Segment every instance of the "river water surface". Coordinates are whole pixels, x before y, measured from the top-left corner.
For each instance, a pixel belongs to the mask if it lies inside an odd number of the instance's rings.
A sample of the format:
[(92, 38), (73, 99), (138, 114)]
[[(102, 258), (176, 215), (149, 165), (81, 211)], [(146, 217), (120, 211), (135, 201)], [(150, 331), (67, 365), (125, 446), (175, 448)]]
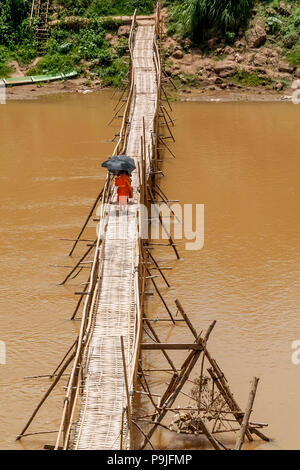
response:
[[(209, 349), (222, 367), (239, 404), (244, 409), (253, 375), (260, 377), (253, 418), (269, 424), (266, 433), (275, 440), (267, 444), (257, 441), (250, 447), (264, 449), (300, 449), (300, 365), (293, 365), (291, 343), (300, 338), (300, 301), (299, 192), (300, 106), (284, 103), (212, 103), (178, 102), (173, 105), (176, 124), (174, 131), (176, 142), (172, 146), (176, 159), (165, 153), (163, 168), (165, 175), (160, 184), (170, 199), (178, 199), (183, 203), (205, 204), (205, 245), (201, 251), (186, 251), (184, 240), (177, 243), (183, 260), (176, 262), (170, 248), (155, 249), (156, 257), (162, 264), (174, 268), (166, 273), (173, 288), (162, 290), (172, 308), (175, 297), (179, 299), (198, 330), (205, 329), (215, 318), (217, 322), (209, 342)], [(1, 299), (0, 340), (6, 342), (6, 365), (0, 364), (0, 449), (37, 449), (53, 441), (55, 434), (31, 436), (15, 442), (16, 437), (50, 383), (47, 378), (28, 379), (24, 377), (51, 373), (75, 338), (80, 322), (69, 322), (77, 300), (73, 290), (82, 290), (81, 280), (75, 279), (65, 287), (57, 286), (69, 269), (49, 265), (73, 266), (74, 261), (66, 255), (71, 243), (59, 239), (75, 237), (106, 176), (99, 163), (110, 156), (114, 145), (109, 141), (118, 130), (120, 121), (106, 127), (113, 113), (112, 92), (107, 91), (88, 95), (60, 95), (41, 98), (35, 101), (12, 102), (0, 107), (0, 193)], [(58, 430), (66, 377), (49, 398), (28, 432)], [(195, 448), (195, 444), (164, 431), (156, 438), (160, 447)], [(187, 341), (187, 332), (182, 325), (172, 328), (159, 324), (156, 329), (162, 339)], [(150, 296), (147, 307), (154, 317), (164, 313), (158, 300)], [(95, 239), (95, 230), (90, 228), (85, 238)], [(149, 355), (149, 365), (153, 366), (157, 357)]]

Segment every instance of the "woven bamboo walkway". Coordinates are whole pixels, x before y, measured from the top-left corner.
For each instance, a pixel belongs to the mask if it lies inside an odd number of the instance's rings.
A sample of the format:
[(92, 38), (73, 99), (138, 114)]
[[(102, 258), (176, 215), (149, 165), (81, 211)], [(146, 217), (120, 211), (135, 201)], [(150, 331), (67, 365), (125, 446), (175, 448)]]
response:
[[(137, 206), (140, 198), (138, 172), (134, 171), (132, 180), (134, 191), (133, 204), (129, 205), (127, 213), (116, 214), (114, 206), (110, 206), (106, 223), (106, 237), (102, 244), (101, 263), (99, 267), (99, 282), (93, 309), (94, 323), (84, 366), (83, 394), (81, 398), (79, 418), (76, 425), (72, 447), (74, 449), (108, 449), (120, 449), (121, 424), (123, 420), (123, 448), (129, 448), (129, 434), (123, 410), (127, 403), (120, 337), (123, 336), (128, 380), (131, 393), (133, 385), (133, 378), (136, 356), (135, 348), (137, 331), (137, 317), (139, 313), (139, 295), (136, 275), (139, 263)], [(132, 71), (135, 85), (131, 102), (129, 133), (127, 143), (126, 154), (139, 161), (141, 152), (141, 137), (143, 133), (143, 119), (145, 131), (145, 146), (147, 153), (146, 167), (149, 174), (152, 137), (157, 97), (157, 78), (155, 70), (154, 55), (155, 26), (153, 20), (139, 21), (134, 42)]]

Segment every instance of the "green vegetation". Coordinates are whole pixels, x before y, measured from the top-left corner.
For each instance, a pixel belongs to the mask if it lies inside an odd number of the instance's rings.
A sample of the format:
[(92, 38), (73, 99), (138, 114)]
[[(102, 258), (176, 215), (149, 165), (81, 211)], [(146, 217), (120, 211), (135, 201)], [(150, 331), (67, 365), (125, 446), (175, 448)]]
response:
[(46, 46), (45, 54), (42, 59), (35, 68), (28, 70), (27, 74), (65, 72), (75, 68), (84, 74), (87, 64), (92, 75), (101, 78), (104, 85), (108, 85), (119, 86), (121, 82), (126, 76), (128, 69), (128, 59), (122, 57), (127, 49), (128, 40), (124, 38), (120, 38), (114, 51), (109, 43), (105, 38), (108, 31), (103, 28), (108, 26), (111, 32), (111, 23), (96, 21), (88, 27), (77, 30), (69, 29), (65, 27), (55, 27), (52, 31), (51, 38), (47, 41)]
[(249, 72), (242, 70), (238, 70), (236, 74), (232, 75), (230, 78), (231, 83), (238, 84), (244, 87), (254, 87), (261, 86), (267, 82), (270, 84), (271, 82), (270, 80), (263, 78), (261, 78), (257, 72)]
[(6, 0), (0, 2), (0, 45), (13, 46), (18, 42), (23, 40), (21, 39), (28, 34), (27, 26), (28, 24), (27, 20), (30, 10), (31, 0)]
[(10, 67), (7, 64), (8, 61), (10, 57), (10, 53), (8, 49), (4, 46), (0, 46), (0, 77), (4, 77), (9, 75), (11, 71)]
[(246, 26), (251, 15), (253, 7), (253, 0), (188, 0), (178, 1), (176, 0), (171, 8), (170, 33), (177, 33), (183, 36), (188, 36), (196, 42), (199, 42), (212, 36), (218, 34), (227, 35), (229, 41), (233, 41), (235, 34), (240, 28)]
[[(268, 28), (269, 39), (271, 43), (275, 43), (283, 48), (286, 55), (291, 58), (290, 60), (292, 65), (296, 65), (299, 64), (299, 58), (300, 38), (299, 34), (300, 28), (300, 0), (286, 1), (284, 5), (291, 5), (292, 7), (289, 15), (282, 9), (280, 5), (282, 2), (278, 0), (260, 2), (258, 9), (258, 14), (265, 22)], [(297, 59), (297, 54), (298, 56), (298, 62)]]
[[(44, 73), (67, 72), (75, 68), (84, 75), (89, 68), (92, 76), (98, 76), (104, 84), (118, 86), (124, 78), (128, 70), (128, 59), (124, 57), (128, 46), (128, 39), (121, 37), (113, 47), (106, 39), (106, 34), (116, 32), (122, 23), (112, 18), (103, 18), (104, 15), (131, 15), (135, 9), (139, 9), (139, 13), (148, 14), (153, 12), (155, 0), (59, 0), (60, 7), (56, 12), (56, 18), (62, 20), (61, 24), (51, 28), (51, 35), (45, 46), (43, 57), (36, 67), (32, 67), (27, 71), (28, 75)], [(20, 66), (29, 64), (39, 55), (35, 35), (35, 29), (29, 27), (29, 19), (31, 0), (6, 0), (5, 5), (0, 3), (0, 77), (8, 76), (11, 72), (8, 61), (17, 60)], [(90, 22), (82, 27), (75, 21), (71, 24), (64, 23), (64, 19), (73, 15), (77, 15), (83, 18), (88, 18)]]
[[(98, 77), (105, 86), (119, 86), (128, 73), (128, 60), (127, 53), (128, 39), (124, 37), (114, 37), (122, 22), (110, 16), (131, 15), (136, 8), (139, 14), (151, 14), (157, 0), (52, 0), (51, 5), (50, 20), (58, 20), (56, 25), (50, 28), (50, 38), (45, 44), (43, 56), (36, 66), (27, 70), (27, 74), (66, 72), (75, 68), (89, 82)], [(242, 39), (246, 29), (254, 24), (259, 18), (263, 23), (268, 34), (267, 47), (280, 46), (282, 50), (279, 55), (286, 58), (292, 66), (300, 66), (300, 0), (285, 0), (283, 9), (281, 0), (166, 0), (162, 3), (169, 8), (168, 31), (170, 35), (177, 34), (180, 38), (178, 42), (183, 52), (188, 52), (194, 43), (202, 52), (217, 60), (223, 59), (225, 55), (214, 52), (219, 47), (223, 47), (227, 44), (234, 46), (237, 40)], [(0, 0), (0, 77), (8, 76), (12, 72), (10, 64), (11, 60), (17, 60), (20, 65), (28, 67), (40, 53), (35, 36), (35, 25), (29, 26), (31, 0)], [(273, 85), (255, 72), (239, 72), (231, 79), (244, 86), (258, 86), (264, 84)], [(197, 76), (189, 76), (181, 73), (178, 80), (186, 87), (198, 86)]]
[(229, 78), (230, 82), (236, 85), (240, 85), (243, 87), (255, 87), (264, 86), (268, 89), (275, 89), (278, 82), (282, 84), (283, 89), (288, 87), (291, 83), (285, 78), (280, 78), (276, 80), (273, 80), (269, 78), (265, 77), (261, 74), (257, 72), (248, 72), (244, 70), (239, 70)]
[(60, 3), (63, 8), (60, 13), (60, 16), (69, 15), (76, 15), (91, 18), (97, 18), (101, 16), (118, 15), (132, 15), (136, 8), (140, 14), (148, 14), (152, 13), (155, 4), (155, 0), (60, 0)]
[(35, 42), (34, 32), (29, 26), (29, 22), (28, 18), (30, 10), (31, 2), (30, 0), (8, 0), (0, 3), (0, 77), (8, 76), (11, 70), (8, 64), (10, 60), (16, 60), (22, 65), (30, 63), (37, 55), (36, 40)]
[(300, 64), (300, 48), (298, 45), (298, 47), (293, 49), (287, 56), (287, 58), (289, 62), (292, 66), (299, 66)]

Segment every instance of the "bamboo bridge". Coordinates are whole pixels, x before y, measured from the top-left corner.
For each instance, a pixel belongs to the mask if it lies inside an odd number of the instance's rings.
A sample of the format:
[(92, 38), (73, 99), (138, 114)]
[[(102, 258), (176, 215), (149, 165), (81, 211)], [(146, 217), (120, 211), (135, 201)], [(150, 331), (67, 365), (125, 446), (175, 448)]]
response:
[[(108, 177), (99, 203), (101, 207), (99, 231), (86, 299), (83, 311), (81, 328), (76, 353), (67, 391), (60, 431), (58, 435), (56, 448), (59, 444), (63, 432), (64, 438), (63, 448), (82, 449), (129, 449), (131, 445), (131, 429), (124, 411), (126, 407), (130, 410), (137, 367), (141, 334), (140, 284), (140, 240), (138, 234), (141, 221), (138, 207), (145, 195), (143, 186), (149, 177), (155, 158), (155, 130), (157, 126), (157, 119), (161, 80), (160, 59), (157, 43), (159, 24), (158, 10), (155, 18), (137, 21), (134, 14), (129, 41), (129, 47), (131, 62), (129, 92), (126, 104), (120, 136), (113, 155), (123, 153), (135, 159), (138, 170), (132, 175), (133, 203), (129, 205), (127, 214), (117, 214), (115, 208), (116, 195), (110, 175)], [(71, 441), (70, 435), (78, 399), (79, 381), (83, 376), (83, 389), (80, 397), (79, 416)]]
[[(142, 441), (138, 448), (153, 447), (151, 438), (158, 425), (177, 433), (203, 435), (215, 450), (228, 449), (227, 444), (220, 440), (221, 433), (238, 433), (235, 449), (241, 449), (246, 437), (251, 443), (253, 434), (266, 441), (270, 440), (260, 431), (266, 424), (249, 421), (258, 382), (254, 377), (245, 413), (241, 410), (230, 389), (226, 377), (207, 349), (207, 342), (216, 322), (212, 322), (204, 336), (198, 333), (178, 299), (175, 303), (180, 319), (174, 316), (164, 299), (152, 274), (153, 269), (166, 285), (170, 286), (161, 268), (153, 255), (148, 237), (140, 236), (145, 216), (140, 208), (158, 200), (166, 204), (172, 214), (168, 199), (158, 184), (157, 177), (162, 174), (160, 167), (162, 148), (175, 157), (165, 139), (174, 139), (171, 129), (174, 122), (164, 103), (172, 108), (163, 84), (167, 79), (162, 70), (160, 52), (162, 33), (160, 6), (158, 2), (154, 16), (143, 18), (133, 15), (129, 39), (130, 67), (126, 99), (124, 90), (116, 107), (115, 118), (123, 108), (123, 121), (113, 155), (125, 154), (135, 159), (137, 170), (132, 173), (133, 202), (128, 205), (125, 213), (116, 211), (116, 192), (113, 178), (110, 173), (68, 255), (72, 255), (85, 229), (96, 209), (98, 225), (97, 238), (89, 244), (87, 250), (61, 284), (78, 275), (85, 263), (91, 263), (90, 275), (71, 319), (73, 320), (83, 302), (80, 331), (78, 337), (50, 377), (53, 381), (17, 439), (30, 435), (25, 433), (42, 405), (67, 369), (71, 368), (66, 390), (61, 419), (55, 445), (45, 445), (49, 449), (96, 450), (127, 450), (136, 448), (135, 436), (137, 432)], [(146, 285), (151, 282), (169, 316), (155, 320), (174, 325), (184, 322), (193, 341), (182, 343), (162, 343), (145, 308)], [(167, 372), (167, 388), (163, 380), (157, 405), (143, 367), (142, 350), (159, 350), (163, 355), (165, 369), (153, 368), (153, 372)], [(139, 388), (153, 411), (144, 418), (133, 407), (133, 397)], [(176, 365), (167, 350), (187, 350), (188, 355), (182, 364)], [(175, 244), (158, 211), (157, 216), (170, 246), (179, 260)], [(173, 407), (180, 393), (192, 399), (194, 404), (186, 408)], [(199, 376), (193, 381), (190, 376), (200, 357), (202, 358)], [(166, 414), (177, 412), (175, 421), (167, 426), (162, 422)], [(190, 383), (197, 387), (196, 397), (182, 391)], [(187, 410), (189, 419), (178, 414), (180, 409)], [(148, 339), (143, 341), (143, 332), (147, 333)], [(161, 131), (162, 124), (168, 135)], [(92, 261), (85, 260), (93, 254)]]

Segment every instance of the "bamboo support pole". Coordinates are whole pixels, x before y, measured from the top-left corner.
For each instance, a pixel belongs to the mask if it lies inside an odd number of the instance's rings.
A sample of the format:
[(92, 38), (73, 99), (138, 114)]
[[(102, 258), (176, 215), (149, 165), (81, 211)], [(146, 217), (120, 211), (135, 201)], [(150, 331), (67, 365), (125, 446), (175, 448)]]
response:
[(189, 319), (182, 306), (179, 300), (177, 299), (176, 298), (175, 303), (177, 308), (180, 313), (185, 321), (188, 327), (192, 333), (195, 338), (196, 340), (198, 336), (196, 331)]
[(176, 247), (170, 234), (166, 228), (164, 223), (163, 222), (161, 215), (158, 210), (155, 204), (154, 197), (152, 192), (149, 186), (148, 187), (148, 193), (150, 197), (152, 203), (155, 210), (158, 215), (159, 220), (165, 232), (168, 237), (170, 246), (172, 246), (175, 252), (177, 259), (180, 259), (180, 257)]
[[(145, 387), (144, 389), (148, 394), (150, 400), (155, 410), (157, 411), (157, 407), (152, 397), (152, 395), (147, 381), (145, 375), (141, 366), (142, 365), (139, 365), (139, 369), (144, 380), (146, 389)], [(141, 384), (142, 384), (141, 378), (140, 380)]]
[(153, 187), (154, 192), (160, 197), (161, 197), (163, 201), (170, 211), (171, 213), (178, 222), (178, 223), (182, 223), (179, 218), (178, 218), (173, 210), (169, 204), (167, 200), (165, 200), (163, 195), (157, 190), (154, 188)]
[(162, 271), (162, 270), (159, 266), (154, 257), (151, 253), (150, 250), (146, 249), (147, 252), (149, 256), (153, 262), (155, 266), (158, 270), (161, 275), (167, 286), (167, 287), (171, 287), (166, 277)]
[(20, 440), (30, 425), (39, 410), (56, 385), (59, 381), (63, 373), (74, 358), (75, 356), (75, 352), (74, 352), (65, 363), (56, 378), (51, 385), (35, 409), (30, 418), (21, 432), (17, 437), (16, 440)]
[(151, 275), (151, 273), (149, 269), (145, 266), (145, 268), (149, 276), (151, 276), (150, 278), (153, 285), (155, 289), (155, 290), (159, 296), (168, 313), (173, 323), (174, 325), (175, 323), (175, 321), (171, 312), (167, 304), (159, 290), (159, 289), (155, 281)]
[(128, 91), (128, 86), (124, 88), (119, 99), (117, 103), (113, 109), (114, 112), (116, 110), (124, 95), (126, 91), (127, 89)]
[[(157, 417), (153, 423), (153, 426), (150, 430), (147, 435), (149, 439), (150, 439), (154, 432), (158, 422), (159, 424), (167, 413), (166, 407), (170, 408), (173, 404), (185, 383), (189, 378), (190, 374), (199, 358), (201, 354), (202, 350), (193, 351), (188, 355), (188, 357), (184, 362), (179, 375), (177, 378), (174, 378), (174, 386), (170, 389), (171, 393), (167, 398), (166, 396), (164, 403), (161, 399), (160, 405), (162, 408), (161, 414)], [(214, 321), (208, 329), (204, 339), (200, 336), (196, 339), (198, 344), (206, 344), (213, 329), (216, 322)], [(142, 449), (146, 446), (146, 441), (143, 441)]]
[(160, 87), (164, 94), (165, 98), (167, 102), (171, 112), (173, 111), (172, 107), (170, 103), (166, 92), (163, 86), (161, 84), (161, 87)]
[(86, 295), (90, 280), (90, 275), (88, 279), (88, 280), (84, 288), (84, 290), (80, 297), (78, 301), (75, 309), (70, 320), (74, 320), (79, 309), (82, 301), (85, 295)]
[(53, 372), (49, 377), (52, 379), (55, 375), (58, 370), (63, 363), (66, 358), (73, 348), (77, 345), (78, 341), (78, 338), (76, 338), (76, 339), (69, 349), (68, 350), (56, 368)]
[[(154, 329), (149, 321), (145, 316), (145, 312), (144, 315), (144, 320), (146, 323), (153, 336), (158, 343), (160, 343), (160, 340)], [(166, 354), (165, 350), (162, 350), (162, 352), (170, 365), (174, 372), (175, 373), (177, 374), (177, 369), (167, 353)]]
[(195, 343), (173, 343), (167, 342), (169, 343), (142, 343), (141, 345), (141, 349), (144, 350), (193, 350), (198, 351), (198, 350), (202, 351), (203, 349), (202, 345)]
[(173, 157), (174, 158), (176, 158), (176, 156), (173, 152), (165, 142), (160, 135), (158, 138), (159, 140), (170, 153)]
[[(197, 336), (196, 340), (196, 344), (200, 344), (202, 347), (202, 351), (205, 347), (212, 330), (214, 327), (216, 322), (214, 321), (209, 327), (205, 336), (203, 340), (201, 334)], [(182, 364), (180, 373), (177, 379), (176, 378), (177, 382), (179, 382), (187, 369), (189, 366), (194, 356), (195, 352), (193, 349), (190, 354), (187, 356), (186, 360)], [(164, 403), (162, 399), (160, 405)], [(177, 386), (177, 383), (175, 383), (175, 386)], [(195, 351), (198, 352), (200, 351)]]
[(154, 449), (155, 451), (155, 449), (150, 440), (143, 430), (141, 428), (136, 422), (134, 419), (132, 422), (138, 429), (144, 437), (149, 444), (153, 451)]
[(172, 123), (173, 128), (175, 124), (174, 122), (175, 120), (173, 119), (168, 111), (162, 103), (161, 102), (161, 107), (165, 112), (166, 113), (168, 118), (169, 118), (169, 122)]
[(72, 248), (69, 253), (69, 256), (72, 256), (73, 253), (81, 236), (83, 233), (93, 213), (98, 203), (102, 196), (104, 189), (103, 187), (96, 199), (80, 231), (77, 237), (76, 238), (75, 242), (72, 247)]
[(94, 242), (94, 244), (92, 244), (80, 259), (78, 262), (70, 272), (65, 278), (59, 285), (64, 285), (74, 272), (91, 251), (95, 245), (97, 241), (96, 239)]
[[(234, 416), (239, 424), (241, 425), (243, 417), (243, 413), (242, 411), (233, 397), (225, 382), (217, 372), (215, 368), (209, 368), (208, 371), (214, 382), (219, 391), (222, 395), (231, 410), (235, 410)], [(254, 441), (249, 430), (247, 429), (246, 434), (249, 441)]]
[(162, 112), (162, 116), (164, 120), (170, 135), (173, 141), (174, 143), (175, 141), (175, 139), (173, 134), (171, 130), (167, 120), (162, 106), (160, 106)]
[(175, 90), (178, 90), (178, 86), (177, 88), (176, 84), (172, 78), (173, 77), (168, 76), (164, 70), (163, 69), (163, 73), (165, 77), (169, 82), (170, 80), (170, 82)]
[(197, 418), (200, 428), (211, 444), (215, 450), (221, 450), (221, 447), (217, 441), (206, 426), (204, 422), (201, 418), (199, 414), (197, 417)]
[(132, 449), (133, 448), (132, 443), (132, 437), (133, 439), (132, 430), (132, 419), (131, 406), (131, 402), (128, 383), (126, 363), (125, 355), (124, 344), (123, 336), (120, 337), (123, 368), (124, 376), (125, 386), (127, 401), (127, 408), (126, 406), (127, 412), (127, 420), (129, 428), (130, 440), (130, 449)]
[(125, 410), (123, 407), (121, 419), (120, 434), (120, 450), (124, 449), (123, 448), (123, 436), (124, 420), (124, 414)]
[[(116, 115), (118, 115), (118, 114), (124, 106), (125, 105), (127, 101), (125, 102), (123, 102), (121, 106), (119, 108), (115, 113), (111, 119), (107, 124), (106, 126), (108, 127), (113, 121), (116, 117), (120, 117)], [(122, 116), (121, 116), (122, 118), (124, 117)]]
[[(190, 363), (181, 379), (177, 385), (175, 390), (167, 400), (165, 404), (166, 404), (167, 407), (171, 407), (176, 399), (179, 392), (188, 378), (198, 359), (202, 351), (198, 351), (194, 352), (193, 350), (193, 358), (190, 362)], [(160, 423), (166, 414), (168, 410), (163, 409), (161, 413), (154, 422), (153, 426), (150, 430), (147, 435), (148, 439), (150, 439), (154, 432), (156, 428), (158, 423)], [(143, 441), (142, 450), (145, 446), (147, 441)]]
[(246, 432), (248, 427), (250, 415), (252, 411), (254, 401), (256, 393), (258, 383), (259, 379), (255, 377), (254, 377), (246, 408), (241, 425), (240, 431), (238, 435), (235, 447), (235, 450), (241, 450), (241, 449), (243, 445)]

